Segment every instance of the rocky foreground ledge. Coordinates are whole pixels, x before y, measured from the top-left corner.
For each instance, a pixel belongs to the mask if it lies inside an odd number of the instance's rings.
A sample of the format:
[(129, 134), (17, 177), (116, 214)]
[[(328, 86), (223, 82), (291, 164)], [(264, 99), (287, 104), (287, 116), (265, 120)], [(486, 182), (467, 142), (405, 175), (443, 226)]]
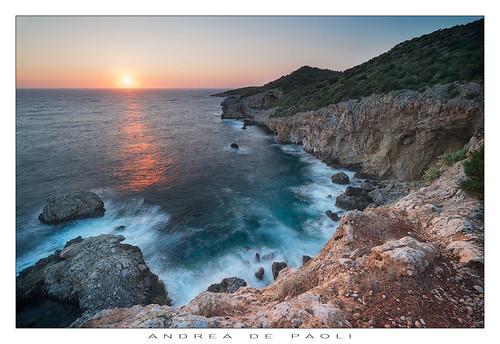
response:
[(83, 316), (72, 324), (73, 327), (224, 327), (232, 328), (245, 327), (452, 327), (483, 327), (484, 308), (483, 263), (483, 202), (465, 194), (458, 186), (464, 175), (462, 163), (456, 163), (445, 171), (441, 177), (428, 186), (416, 190), (391, 205), (349, 212), (342, 218), (335, 234), (327, 243), (318, 256), (308, 261), (298, 269), (286, 268), (280, 271), (274, 283), (262, 289), (241, 286), (234, 294), (203, 292), (185, 306), (178, 308), (153, 304), (126, 308), (112, 308)]
[(16, 279), (16, 292), (17, 310), (21, 311), (44, 301), (52, 301), (78, 307), (81, 313), (88, 314), (94, 314), (101, 310), (116, 307), (129, 307), (135, 305), (145, 305), (153, 303), (162, 305), (171, 304), (164, 285), (155, 274), (151, 272), (144, 261), (142, 253), (138, 247), (122, 243), (124, 236), (103, 234), (98, 236), (84, 239), (80, 237), (68, 241), (62, 250), (58, 250), (53, 254), (41, 260), (34, 265), (22, 271)]

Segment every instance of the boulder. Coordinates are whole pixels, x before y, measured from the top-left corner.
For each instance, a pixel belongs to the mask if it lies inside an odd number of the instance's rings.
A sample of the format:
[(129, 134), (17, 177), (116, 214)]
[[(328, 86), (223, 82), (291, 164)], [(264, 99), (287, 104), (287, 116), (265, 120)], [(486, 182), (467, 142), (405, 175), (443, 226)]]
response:
[(262, 280), (264, 276), (265, 271), (263, 267), (259, 267), (257, 271), (255, 273), (255, 277), (260, 280)]
[(171, 304), (164, 285), (155, 274), (151, 272), (145, 262), (141, 251), (138, 247), (121, 243), (125, 238), (119, 235), (104, 234), (99, 236), (83, 239), (79, 237), (67, 242), (63, 249), (41, 260), (34, 265), (22, 271), (16, 279), (16, 296), (18, 308), (24, 308), (45, 300), (51, 300), (67, 304), (77, 305), (81, 311), (91, 314), (103, 309), (118, 307), (129, 307), (134, 305), (161, 304)]
[(228, 277), (230, 278), (225, 278), (219, 283), (215, 283), (210, 285), (207, 289), (207, 291), (217, 293), (232, 293), (236, 292), (239, 288), (247, 286), (247, 285), (246, 281), (240, 278), (236, 277)]
[(48, 224), (56, 224), (76, 219), (96, 217), (103, 216), (105, 211), (104, 207), (104, 203), (95, 193), (87, 191), (80, 191), (50, 198), (49, 198), (39, 217), (40, 222)]
[(409, 235), (398, 240), (389, 241), (380, 246), (372, 247), (369, 262), (370, 266), (378, 268), (385, 271), (399, 275), (413, 276), (424, 271), (432, 262), (437, 254), (437, 250), (430, 244), (420, 242)]
[(123, 225), (122, 225), (115, 227), (114, 230), (117, 231), (122, 231), (126, 229), (127, 228)]
[(346, 195), (351, 196), (361, 196), (363, 192), (363, 190), (359, 187), (347, 186), (347, 187), (344, 192)]
[(239, 145), (235, 143), (232, 143), (230, 147), (234, 149), (238, 149), (239, 147)]
[(242, 126), (241, 129), (246, 130), (247, 129), (246, 126)]
[(332, 212), (331, 210), (327, 210), (325, 213), (331, 220), (336, 222), (340, 220), (340, 219), (337, 213)]
[(348, 184), (349, 182), (349, 178), (347, 174), (343, 172), (338, 172), (331, 176), (331, 179), (333, 183), (340, 184)]
[(273, 262), (272, 267), (272, 272), (274, 280), (276, 280), (280, 271), (287, 267), (287, 263), (285, 262)]
[(372, 202), (371, 198), (367, 195), (353, 196), (347, 195), (346, 193), (342, 193), (337, 197), (335, 205), (340, 208), (346, 210), (363, 210), (369, 206)]
[(471, 242), (467, 241), (456, 240), (458, 241), (454, 241), (447, 245), (446, 249), (450, 251), (457, 257), (459, 262), (462, 266), (475, 263), (484, 264), (484, 256), (480, 249), (475, 245)]

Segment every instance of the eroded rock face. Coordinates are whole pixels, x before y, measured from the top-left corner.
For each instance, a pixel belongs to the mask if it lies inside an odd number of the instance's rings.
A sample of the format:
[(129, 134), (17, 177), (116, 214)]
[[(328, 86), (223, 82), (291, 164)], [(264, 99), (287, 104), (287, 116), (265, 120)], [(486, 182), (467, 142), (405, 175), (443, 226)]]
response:
[(144, 260), (142, 253), (138, 247), (120, 243), (124, 240), (124, 236), (107, 234), (83, 239), (79, 237), (68, 242), (63, 249), (44, 259), (40, 260), (37, 264), (22, 271), (16, 279), (16, 299), (19, 307), (29, 307), (30, 303), (46, 299), (54, 300), (65, 303), (78, 305), (82, 312), (93, 313), (103, 309), (118, 307), (129, 307), (135, 305), (146, 305), (151, 303), (162, 304), (170, 304), (165, 287), (155, 274), (150, 271)]
[(370, 265), (398, 275), (402, 275), (413, 276), (424, 271), (434, 259), (436, 254), (436, 250), (432, 245), (420, 242), (409, 236), (397, 240), (389, 241), (382, 245), (371, 248)]
[(47, 203), (42, 212), (39, 216), (39, 220), (43, 223), (50, 224), (55, 224), (77, 219), (103, 216), (105, 211), (104, 207), (104, 203), (95, 193), (87, 191), (80, 191), (47, 199)]
[(277, 134), (278, 141), (282, 142), (302, 144), (305, 150), (324, 160), (337, 163), (343, 166), (359, 166), (362, 173), (367, 175), (408, 181), (418, 179), (436, 157), (448, 151), (454, 151), (464, 146), (474, 134), (482, 133), (484, 117), (483, 89), (481, 84), (470, 82), (456, 86), (459, 94), (478, 94), (472, 99), (461, 97), (450, 98), (447, 92), (449, 85), (436, 85), (422, 92), (407, 90), (392, 91), (386, 94), (379, 94), (334, 104), (320, 110), (297, 114), (289, 117), (269, 117), (265, 124)]

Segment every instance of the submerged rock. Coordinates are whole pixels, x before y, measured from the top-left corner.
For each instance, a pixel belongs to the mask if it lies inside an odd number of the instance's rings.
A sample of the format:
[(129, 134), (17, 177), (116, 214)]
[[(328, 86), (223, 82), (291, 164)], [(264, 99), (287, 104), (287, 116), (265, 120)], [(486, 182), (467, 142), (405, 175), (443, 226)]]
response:
[(240, 278), (236, 277), (228, 277), (230, 278), (225, 278), (219, 283), (215, 283), (210, 285), (207, 289), (207, 291), (218, 293), (232, 293), (236, 292), (239, 288), (247, 286), (247, 285), (246, 281)]
[(261, 259), (264, 261), (269, 261), (275, 258), (275, 254), (276, 253), (272, 252), (264, 255), (262, 255)]
[(340, 184), (348, 184), (349, 182), (349, 178), (347, 174), (343, 172), (338, 172), (331, 176), (331, 179), (333, 183)]
[(331, 210), (327, 210), (325, 213), (332, 221), (336, 221), (335, 222), (340, 220), (340, 219), (337, 213), (332, 212)]
[(48, 224), (55, 224), (64, 222), (75, 219), (87, 218), (103, 216), (105, 211), (104, 207), (104, 203), (95, 193), (87, 191), (80, 191), (54, 197), (48, 199), (47, 203), (39, 217), (40, 222)]
[(262, 280), (264, 276), (265, 271), (263, 267), (259, 267), (259, 268), (255, 273), (255, 277), (260, 280)]
[(238, 149), (239, 147), (239, 145), (235, 143), (232, 143), (230, 147), (234, 149)]
[(117, 231), (122, 231), (126, 229), (127, 228), (123, 225), (122, 225), (115, 227), (114, 230)]
[(247, 129), (246, 126), (242, 126), (241, 129), (246, 130)]
[(280, 271), (287, 267), (287, 263), (285, 262), (273, 262), (272, 267), (272, 273), (275, 281), (278, 276)]
[(16, 279), (16, 296), (18, 308), (30, 307), (30, 305), (44, 300), (52, 300), (66, 304), (77, 305), (81, 311), (91, 314), (103, 309), (118, 307), (129, 307), (134, 305), (161, 304), (171, 304), (164, 285), (155, 274), (151, 272), (145, 262), (141, 251), (138, 247), (121, 243), (125, 238), (119, 235), (105, 234), (84, 239), (79, 237), (67, 242), (63, 249), (41, 260), (34, 265), (22, 271)]

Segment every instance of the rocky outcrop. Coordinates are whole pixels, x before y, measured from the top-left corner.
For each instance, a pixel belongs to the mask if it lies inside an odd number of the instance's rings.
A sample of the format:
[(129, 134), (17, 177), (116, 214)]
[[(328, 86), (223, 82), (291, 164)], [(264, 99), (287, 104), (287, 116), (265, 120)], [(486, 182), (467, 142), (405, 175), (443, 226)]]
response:
[(219, 283), (211, 284), (207, 289), (207, 291), (218, 293), (232, 293), (236, 292), (239, 288), (247, 286), (247, 285), (246, 281), (240, 278), (234, 277), (228, 277), (230, 278), (225, 278)]
[(87, 191), (80, 191), (64, 195), (49, 198), (39, 217), (40, 222), (48, 224), (56, 224), (76, 219), (103, 216), (105, 211), (104, 207), (104, 203), (95, 193)]
[(435, 248), (431, 245), (420, 242), (411, 237), (407, 236), (397, 240), (389, 241), (382, 245), (371, 248), (370, 263), (371, 265), (386, 271), (394, 273), (397, 275), (405, 275), (412, 276), (422, 272), (431, 264), (435, 257), (436, 252)]
[(34, 265), (22, 271), (16, 279), (16, 298), (18, 308), (24, 308), (42, 300), (53, 300), (63, 303), (77, 305), (81, 311), (91, 314), (100, 310), (117, 307), (129, 307), (134, 305), (161, 304), (170, 304), (164, 284), (150, 270), (144, 261), (143, 255), (138, 247), (120, 243), (124, 240), (124, 236), (107, 234), (84, 239), (80, 237), (68, 241), (62, 250), (58, 250), (50, 256), (41, 260)]
[(221, 119), (235, 119), (244, 120), (244, 126), (254, 124), (254, 118), (260, 111), (265, 109), (276, 100), (282, 96), (282, 92), (278, 89), (273, 89), (261, 92), (246, 97), (242, 97), (239, 95), (231, 95), (225, 98), (221, 104), (222, 110)]
[(302, 144), (305, 150), (326, 161), (348, 167), (355, 167), (368, 176), (408, 181), (418, 179), (431, 163), (441, 154), (462, 148), (474, 134), (482, 134), (484, 121), (483, 86), (477, 83), (470, 82), (455, 85), (456, 96), (450, 97), (448, 90), (451, 85), (435, 85), (422, 92), (407, 90), (393, 91), (386, 94), (378, 94), (334, 104), (322, 109), (285, 117), (269, 117), (264, 121), (268, 127), (275, 132), (280, 142)]

